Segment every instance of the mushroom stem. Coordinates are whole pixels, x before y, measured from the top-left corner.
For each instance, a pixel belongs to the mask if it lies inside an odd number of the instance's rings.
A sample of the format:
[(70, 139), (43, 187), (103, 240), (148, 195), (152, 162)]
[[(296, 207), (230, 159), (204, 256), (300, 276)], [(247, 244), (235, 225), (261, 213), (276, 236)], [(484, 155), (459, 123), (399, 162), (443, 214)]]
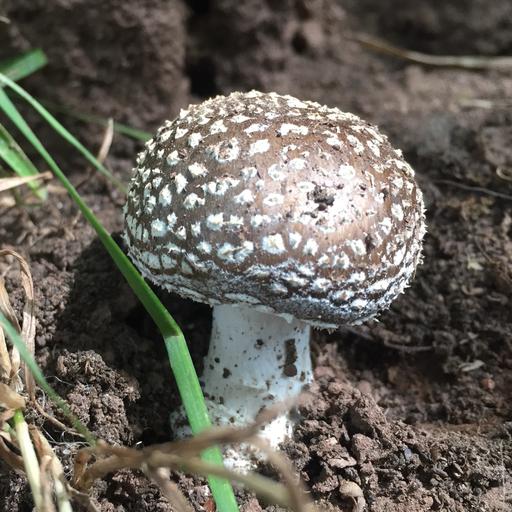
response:
[[(203, 380), (209, 399), (209, 407), (212, 419), (216, 423), (222, 425), (230, 424), (241, 425), (251, 422), (263, 408), (297, 396), (313, 379), (310, 352), (310, 335), (311, 329), (309, 325), (292, 317), (288, 320), (274, 314), (262, 313), (253, 306), (218, 305), (214, 307), (212, 332), (208, 355), (205, 359)], [(264, 428), (262, 434), (275, 447), (291, 435), (294, 423), (289, 414), (282, 414)]]

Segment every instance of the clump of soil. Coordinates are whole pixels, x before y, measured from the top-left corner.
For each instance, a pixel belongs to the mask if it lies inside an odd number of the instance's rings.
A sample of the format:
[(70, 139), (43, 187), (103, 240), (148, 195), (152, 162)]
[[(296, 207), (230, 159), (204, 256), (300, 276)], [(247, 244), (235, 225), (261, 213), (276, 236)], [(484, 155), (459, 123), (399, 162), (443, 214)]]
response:
[[(36, 96), (120, 120), (149, 130), (192, 100), (237, 89), (262, 88), (338, 106), (379, 124), (413, 164), (427, 203), (428, 231), (423, 262), (410, 289), (374, 324), (315, 335), (315, 382), (293, 438), (284, 447), (317, 500), (335, 510), (384, 512), (437, 510), (487, 512), (511, 510), (512, 487), (512, 375), (511, 258), (512, 250), (511, 113), (512, 81), (506, 72), (423, 68), (368, 52), (346, 38), (355, 31), (375, 34), (416, 50), (458, 54), (472, 52), (499, 54), (512, 52), (506, 0), (487, 5), (477, 0), (416, 8), (398, 0), (390, 7), (374, 0), (331, 2), (323, 0), (184, 2), (94, 2), (62, 0), (40, 1), (5, 1), (3, 14), (12, 20), (1, 36), (3, 57), (31, 46), (43, 47), (51, 60), (48, 69), (24, 83)], [(41, 207), (1, 209), (0, 244), (22, 252), (30, 263), (36, 287), (38, 360), (51, 382), (97, 435), (117, 444), (144, 445), (167, 440), (171, 434), (167, 415), (179, 404), (159, 334), (67, 196), (57, 193)], [(96, 484), (92, 494), (102, 512), (171, 510), (168, 505), (142, 475), (124, 471)], [(199, 371), (211, 323), (209, 308), (165, 295), (170, 311), (184, 329)], [(121, 232), (121, 196), (95, 174), (81, 185), (80, 192), (112, 233)], [(0, 465), (0, 508), (14, 512), (33, 509), (24, 479)], [(117, 136), (107, 162), (119, 177), (128, 179), (136, 144)], [(83, 182), (87, 166), (42, 129), (41, 134), (75, 183)], [(197, 510), (212, 510), (212, 501), (203, 480), (174, 475)], [(40, 418), (35, 418), (55, 443), (68, 471), (78, 444)], [(98, 127), (73, 124), (73, 128), (93, 149), (102, 141)], [(0, 264), (16, 306), (22, 305), (22, 291), (3, 260)], [(241, 492), (240, 501), (246, 511), (276, 510)], [(46, 400), (47, 411), (59, 415)]]

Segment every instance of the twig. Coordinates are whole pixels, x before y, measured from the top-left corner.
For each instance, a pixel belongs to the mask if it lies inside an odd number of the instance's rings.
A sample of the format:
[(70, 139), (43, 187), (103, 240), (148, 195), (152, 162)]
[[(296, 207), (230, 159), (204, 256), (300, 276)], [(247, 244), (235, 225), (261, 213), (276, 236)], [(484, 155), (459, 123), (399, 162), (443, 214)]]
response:
[(285, 507), (289, 507), (290, 503), (288, 497), (288, 493), (283, 485), (276, 483), (269, 478), (260, 475), (255, 473), (244, 474), (235, 472), (224, 467), (203, 461), (195, 457), (187, 458), (174, 456), (169, 454), (154, 453), (148, 462), (151, 466), (162, 467), (169, 466), (177, 469), (181, 469), (187, 472), (204, 476), (213, 475), (226, 479), (239, 482), (256, 493), (256, 494), (273, 503)]
[[(141, 469), (155, 478), (154, 471), (160, 468), (170, 468), (204, 476), (212, 475), (240, 483), (253, 491), (265, 500), (298, 512), (309, 512), (315, 508), (298, 482), (291, 464), (281, 455), (272, 452), (269, 446), (258, 438), (261, 425), (269, 421), (286, 406), (280, 405), (262, 412), (259, 417), (253, 424), (239, 428), (228, 427), (222, 428), (213, 428), (193, 438), (151, 446), (140, 450), (119, 446), (112, 446), (100, 441), (94, 448), (89, 448), (79, 451), (75, 459), (75, 476), (73, 482), (82, 490), (88, 490), (95, 480), (122, 469)], [(240, 474), (224, 467), (201, 461), (197, 455), (209, 446), (240, 443), (251, 444), (265, 453), (270, 463), (274, 465), (282, 475), (285, 485), (279, 484), (268, 478), (254, 473)], [(95, 456), (97, 460), (87, 468), (87, 463)]]
[(504, 108), (508, 108), (512, 107), (512, 100), (503, 99), (499, 100), (495, 100), (482, 98), (464, 98), (459, 101), (459, 103), (462, 107), (475, 108), (489, 109), (493, 109), (497, 107)]
[(365, 47), (375, 51), (397, 57), (407, 61), (428, 66), (458, 68), (480, 70), (488, 69), (503, 70), (508, 70), (512, 68), (512, 57), (508, 56), (493, 57), (481, 56), (473, 56), (433, 55), (404, 49), (393, 45), (380, 39), (363, 34), (354, 34), (347, 37), (347, 39), (355, 41)]
[(411, 354), (430, 351), (434, 348), (432, 346), (424, 345), (410, 346), (398, 344), (385, 340), (383, 340), (383, 343), (386, 347), (406, 353), (411, 353)]
[(109, 118), (107, 124), (103, 139), (99, 150), (97, 156), (97, 160), (103, 163), (106, 159), (110, 150), (113, 141), (114, 133), (114, 123), (112, 118)]
[(434, 183), (440, 183), (445, 184), (468, 191), (487, 195), (510, 201), (512, 201), (512, 195), (507, 194), (496, 191), (482, 187), (466, 185), (455, 181), (443, 179), (434, 180)]
[[(99, 162), (103, 164), (110, 150), (113, 139), (114, 134), (113, 125), (113, 119), (109, 118), (103, 134), (102, 141), (99, 148), (96, 158)], [(89, 167), (88, 166), (85, 177), (74, 186), (78, 190), (91, 179), (95, 172), (93, 168)]]
[(167, 468), (143, 468), (144, 472), (159, 488), (162, 493), (177, 512), (194, 512), (190, 504), (179, 489), (177, 485), (170, 480), (169, 471)]
[(75, 430), (67, 426), (56, 418), (50, 414), (46, 412), (40, 404), (35, 400), (33, 404), (41, 416), (42, 416), (56, 427), (61, 430), (73, 436), (84, 438), (83, 434), (82, 434)]
[(307, 512), (311, 508), (312, 504), (301, 484), (300, 480), (295, 476), (293, 467), (287, 458), (278, 452), (272, 449), (268, 442), (257, 436), (249, 440), (251, 444), (256, 447), (265, 454), (269, 462), (278, 470), (282, 477), (289, 494), (290, 507), (297, 512)]
[(142, 469), (143, 467), (154, 468), (166, 467), (204, 476), (212, 475), (241, 483), (251, 489), (257, 494), (274, 503), (285, 507), (289, 505), (288, 493), (282, 485), (274, 482), (270, 479), (257, 474), (240, 474), (221, 466), (203, 461), (195, 457), (186, 457), (162, 451), (152, 451), (123, 448), (124, 456), (112, 453), (120, 452), (119, 447), (108, 446), (99, 442), (94, 451), (108, 455), (113, 454), (104, 459), (99, 460), (86, 470), (84, 477), (80, 483), (80, 489), (87, 490), (96, 479), (102, 478), (108, 474), (123, 469)]
[(70, 487), (69, 492), (72, 498), (76, 501), (80, 503), (84, 508), (90, 512), (100, 512), (99, 508), (95, 505), (91, 498), (88, 494), (80, 492), (72, 487)]
[[(420, 345), (410, 346), (391, 342), (385, 338), (381, 341), (386, 347), (406, 353), (415, 353), (424, 352), (432, 350), (432, 346), (424, 345)], [(365, 332), (360, 329), (352, 328), (354, 327), (344, 326), (343, 331), (354, 335), (366, 341), (374, 343), (376, 342), (374, 337)]]

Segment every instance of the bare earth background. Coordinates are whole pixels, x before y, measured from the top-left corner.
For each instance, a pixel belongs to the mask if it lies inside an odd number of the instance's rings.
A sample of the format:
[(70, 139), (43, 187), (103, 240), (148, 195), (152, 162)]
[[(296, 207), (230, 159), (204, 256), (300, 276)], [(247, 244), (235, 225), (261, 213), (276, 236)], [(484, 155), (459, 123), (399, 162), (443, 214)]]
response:
[[(4, 0), (1, 14), (11, 21), (0, 25), (0, 57), (12, 56), (31, 47), (42, 47), (50, 58), (49, 67), (23, 84), (41, 100), (102, 115), (150, 131), (187, 104), (218, 93), (255, 88), (292, 94), (352, 111), (380, 125), (415, 167), (427, 200), (429, 229), (424, 263), (411, 287), (376, 324), (316, 335), (314, 405), (303, 408), (304, 418), (286, 449), (317, 499), (343, 512), (356, 510), (353, 501), (342, 494), (343, 480), (356, 482), (362, 489), (370, 512), (466, 511), (512, 511), (512, 200), (496, 198), (488, 190), (512, 195), (512, 76), (506, 72), (424, 68), (370, 52), (346, 39), (353, 32), (375, 35), (407, 48), (437, 54), (512, 55), (512, 6), (508, 0), (426, 2), (363, 0), (182, 0)], [(51, 382), (97, 435), (113, 443), (144, 445), (169, 439), (168, 413), (178, 402), (159, 335), (66, 195), (55, 195), (43, 207), (0, 210), (0, 245), (21, 251), (31, 264), (37, 293), (37, 356)], [(102, 512), (169, 511), (170, 507), (141, 475), (125, 472), (97, 484), (93, 491)], [(199, 369), (210, 325), (210, 308), (173, 297), (164, 298), (185, 332)], [(110, 231), (120, 233), (122, 198), (95, 173), (79, 189)], [(25, 480), (0, 465), (0, 509), (12, 512), (33, 510)], [(41, 125), (40, 135), (76, 184), (88, 174), (87, 166)], [(117, 135), (107, 162), (118, 176), (127, 181), (138, 144)], [(212, 511), (212, 503), (202, 480), (175, 476), (198, 510)], [(94, 150), (102, 140), (102, 128), (62, 119)], [(43, 425), (66, 463), (78, 446), (48, 424)], [(277, 510), (241, 493), (244, 511)], [(10, 291), (21, 307), (22, 292), (13, 270), (7, 274)], [(488, 189), (482, 193), (460, 188), (457, 184)], [(497, 168), (509, 169), (508, 174), (496, 174)]]

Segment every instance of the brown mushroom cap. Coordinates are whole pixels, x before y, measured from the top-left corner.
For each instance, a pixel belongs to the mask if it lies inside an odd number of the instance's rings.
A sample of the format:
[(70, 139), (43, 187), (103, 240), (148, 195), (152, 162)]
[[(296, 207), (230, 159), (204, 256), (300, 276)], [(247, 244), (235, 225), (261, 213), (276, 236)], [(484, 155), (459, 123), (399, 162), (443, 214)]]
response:
[(314, 324), (333, 326), (366, 320), (388, 307), (410, 280), (419, 261), (425, 228), (422, 195), (415, 182), (413, 170), (375, 127), (351, 114), (288, 96), (253, 91), (222, 96), (191, 106), (173, 121), (165, 123), (139, 156), (125, 207), (126, 239), (131, 257), (144, 276), (158, 285), (191, 299), (212, 304), (245, 303), (266, 311), (287, 314)]

